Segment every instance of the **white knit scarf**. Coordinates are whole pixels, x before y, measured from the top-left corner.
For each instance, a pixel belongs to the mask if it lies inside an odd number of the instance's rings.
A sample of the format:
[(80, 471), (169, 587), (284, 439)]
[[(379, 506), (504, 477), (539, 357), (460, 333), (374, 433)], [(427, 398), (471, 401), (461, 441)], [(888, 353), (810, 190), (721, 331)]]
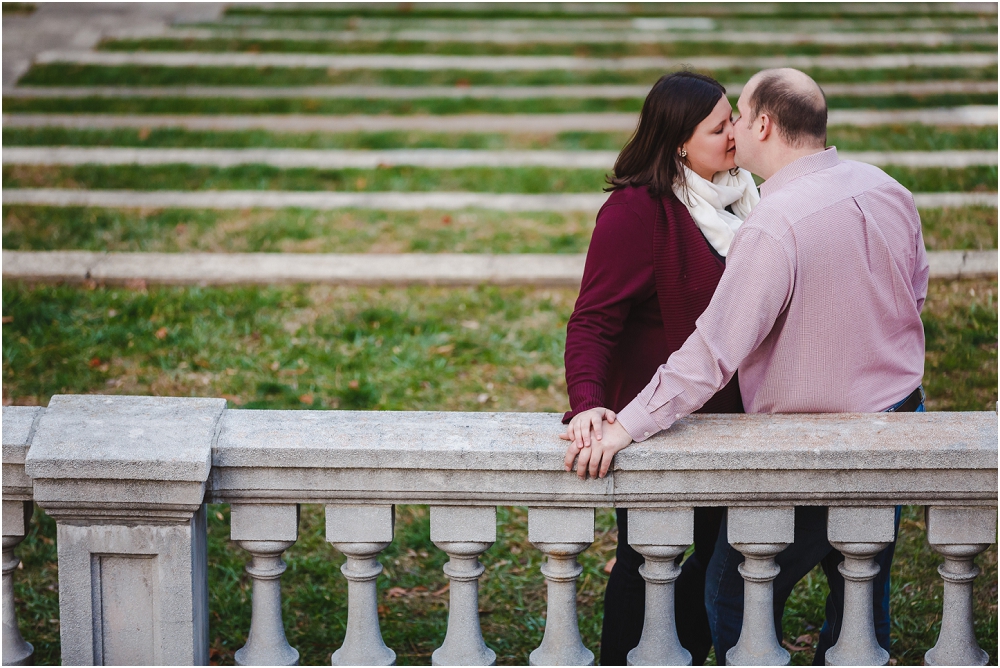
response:
[[(736, 232), (760, 199), (754, 180), (748, 171), (740, 169), (734, 177), (728, 170), (716, 173), (710, 182), (684, 165), (685, 185), (674, 184), (673, 191), (687, 207), (695, 223), (715, 250), (722, 256), (726, 257)], [(724, 208), (731, 205), (733, 214)]]

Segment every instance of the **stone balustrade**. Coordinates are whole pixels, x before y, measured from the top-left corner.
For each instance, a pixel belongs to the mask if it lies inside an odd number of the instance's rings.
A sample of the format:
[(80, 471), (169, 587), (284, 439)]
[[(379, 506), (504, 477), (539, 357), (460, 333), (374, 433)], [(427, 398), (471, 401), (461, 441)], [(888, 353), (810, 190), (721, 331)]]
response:
[(701, 415), (680, 421), (667, 432), (621, 452), (606, 479), (582, 481), (563, 470), (559, 416), (553, 414), (227, 410), (223, 399), (69, 395), (53, 397), (48, 406), (3, 408), (3, 664), (30, 664), (33, 648), (20, 635), (13, 598), (14, 549), (27, 533), (33, 501), (56, 520), (62, 661), (74, 664), (208, 664), (206, 503), (231, 503), (231, 538), (246, 550), (252, 587), (252, 622), (236, 660), (240, 665), (296, 665), (300, 656), (285, 637), (281, 614), (282, 554), (297, 540), (299, 504), (324, 504), (327, 541), (348, 558), (341, 570), (348, 583), (348, 622), (343, 644), (332, 653), (333, 665), (389, 665), (397, 658), (381, 636), (376, 586), (380, 552), (393, 541), (394, 504), (429, 504), (432, 541), (450, 557), (443, 570), (451, 582), (447, 634), (431, 658), (435, 665), (492, 665), (498, 657), (483, 641), (478, 614), (479, 557), (496, 541), (496, 506), (529, 506), (529, 541), (548, 557), (540, 572), (548, 587), (546, 626), (532, 664), (591, 665), (595, 656), (580, 640), (576, 604), (577, 556), (593, 542), (595, 507), (630, 507), (630, 541), (645, 558), (646, 610), (641, 642), (629, 655), (631, 665), (690, 663), (690, 656), (677, 642), (673, 607), (674, 559), (692, 542), (694, 506), (727, 506), (729, 542), (744, 555), (745, 613), (741, 638), (728, 657), (733, 665), (787, 664), (789, 657), (776, 638), (771, 607), (776, 555), (793, 539), (795, 506), (828, 505), (828, 539), (844, 554), (845, 618), (838, 642), (827, 654), (828, 664), (886, 664), (888, 657), (875, 641), (870, 602), (875, 553), (892, 538), (894, 505), (926, 505), (928, 541), (943, 558), (944, 595), (940, 638), (924, 659), (928, 665), (983, 664), (988, 660), (973, 636), (972, 602), (976, 555), (995, 541), (997, 525), (997, 418), (995, 412), (819, 415)]

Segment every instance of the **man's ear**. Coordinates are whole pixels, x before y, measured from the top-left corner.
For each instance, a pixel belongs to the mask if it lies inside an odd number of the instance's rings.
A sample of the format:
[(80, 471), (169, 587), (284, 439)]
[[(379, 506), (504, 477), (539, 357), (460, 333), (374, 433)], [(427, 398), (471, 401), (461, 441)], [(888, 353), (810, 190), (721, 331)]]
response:
[(756, 121), (754, 129), (756, 137), (759, 141), (766, 141), (771, 135), (774, 129), (773, 123), (769, 116), (765, 113), (760, 115)]

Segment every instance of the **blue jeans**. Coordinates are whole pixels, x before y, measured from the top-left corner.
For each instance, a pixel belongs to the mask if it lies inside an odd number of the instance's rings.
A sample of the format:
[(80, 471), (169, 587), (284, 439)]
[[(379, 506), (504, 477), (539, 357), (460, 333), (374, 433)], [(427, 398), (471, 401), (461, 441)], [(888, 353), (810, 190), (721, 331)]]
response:
[[(775, 558), (780, 571), (773, 584), (774, 623), (778, 642), (782, 640), (782, 616), (785, 604), (794, 586), (818, 564), (822, 567), (830, 588), (825, 607), (826, 619), (820, 632), (813, 665), (825, 665), (825, 652), (837, 642), (842, 622), (844, 598), (844, 581), (837, 567), (843, 560), (843, 555), (832, 547), (827, 540), (827, 507), (796, 507), (794, 521), (794, 542)], [(743, 555), (728, 544), (727, 524), (724, 518), (706, 576), (705, 601), (718, 665), (725, 665), (727, 651), (737, 644), (741, 630), (743, 611), (743, 579), (737, 569), (744, 559)], [(890, 572), (900, 518), (901, 507), (895, 508), (895, 530), (893, 542), (874, 557), (880, 569), (873, 583), (873, 612), (877, 642), (888, 652), (890, 644), (890, 623), (889, 606)], [(916, 412), (925, 412), (922, 401)], [(906, 400), (900, 400), (890, 411), (901, 405)]]

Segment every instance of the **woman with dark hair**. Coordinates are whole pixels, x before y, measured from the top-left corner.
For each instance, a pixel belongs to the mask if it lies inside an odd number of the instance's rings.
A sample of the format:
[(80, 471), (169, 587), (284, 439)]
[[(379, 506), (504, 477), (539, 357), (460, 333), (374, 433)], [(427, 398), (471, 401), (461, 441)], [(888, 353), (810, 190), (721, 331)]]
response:
[[(695, 321), (708, 305), (722, 275), (731, 239), (759, 198), (752, 176), (736, 168), (731, 108), (722, 86), (710, 77), (682, 70), (660, 78), (646, 97), (634, 135), (620, 153), (607, 189), (612, 193), (599, 212), (588, 254), (580, 293), (567, 328), (565, 367), (571, 410), (564, 415), (570, 449), (588, 446), (605, 413), (596, 406), (618, 411), (643, 389), (655, 372), (695, 329)], [(618, 509), (618, 550), (605, 595), (601, 656), (602, 665), (625, 665), (628, 652), (638, 644), (643, 627), (645, 584), (638, 570), (644, 559), (628, 543), (627, 509)], [(675, 589), (678, 635), (696, 665), (704, 663), (712, 643), (704, 602), (705, 568), (712, 554), (724, 509), (695, 509), (695, 552), (685, 561)], [(744, 411), (736, 376), (700, 412), (731, 413)]]

